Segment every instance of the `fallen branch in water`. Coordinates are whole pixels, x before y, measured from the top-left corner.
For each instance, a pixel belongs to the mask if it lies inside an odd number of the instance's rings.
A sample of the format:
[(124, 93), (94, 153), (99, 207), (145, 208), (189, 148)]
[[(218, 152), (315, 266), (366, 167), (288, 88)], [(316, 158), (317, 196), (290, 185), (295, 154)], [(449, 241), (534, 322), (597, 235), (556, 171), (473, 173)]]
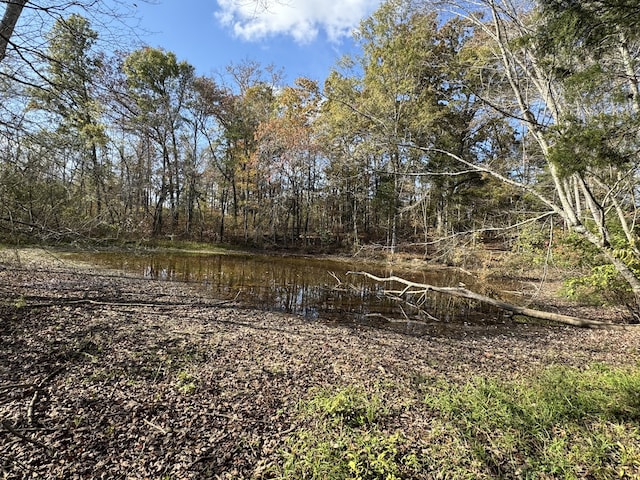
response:
[(584, 328), (610, 328), (617, 329), (636, 328), (640, 325), (616, 324), (605, 322), (584, 319), (567, 315), (543, 311), (515, 305), (486, 296), (469, 290), (463, 287), (441, 287), (432, 285), (413, 282), (396, 276), (384, 277), (379, 277), (367, 272), (349, 272), (347, 274), (362, 275), (378, 282), (395, 282), (405, 285), (404, 289), (392, 292), (400, 297), (408, 293), (414, 294), (418, 293), (425, 294), (430, 291), (467, 299), (478, 301), (517, 314), (533, 318), (551, 321)]

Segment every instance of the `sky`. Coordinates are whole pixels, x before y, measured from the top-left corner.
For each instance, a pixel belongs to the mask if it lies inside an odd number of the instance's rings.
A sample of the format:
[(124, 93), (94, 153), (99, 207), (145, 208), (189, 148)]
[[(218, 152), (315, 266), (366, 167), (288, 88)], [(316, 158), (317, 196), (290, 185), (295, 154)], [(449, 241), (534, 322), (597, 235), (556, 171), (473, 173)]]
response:
[(158, 47), (174, 52), (180, 61), (186, 61), (195, 67), (197, 74), (215, 76), (231, 64), (238, 65), (246, 61), (256, 61), (265, 66), (272, 64), (283, 71), (287, 84), (299, 77), (306, 77), (323, 82), (330, 70), (343, 55), (354, 51), (351, 32), (381, 4), (381, 0), (153, 0), (149, 2), (140, 1), (136, 6), (141, 28), (139, 33), (144, 43), (152, 47)]

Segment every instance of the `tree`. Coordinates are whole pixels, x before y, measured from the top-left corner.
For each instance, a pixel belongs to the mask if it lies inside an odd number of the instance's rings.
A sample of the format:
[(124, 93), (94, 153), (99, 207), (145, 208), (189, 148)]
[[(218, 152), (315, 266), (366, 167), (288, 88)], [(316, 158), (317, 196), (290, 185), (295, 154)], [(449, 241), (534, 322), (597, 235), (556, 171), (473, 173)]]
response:
[[(59, 185), (67, 196), (68, 210), (60, 208), (55, 217), (61, 220), (75, 220), (71, 230), (81, 233), (80, 219), (86, 219), (86, 226), (91, 229), (104, 220), (111, 224), (116, 220), (115, 203), (106, 198), (106, 193), (114, 191), (110, 182), (113, 177), (106, 142), (107, 138), (102, 107), (104, 82), (101, 45), (108, 42), (111, 49), (132, 38), (121, 33), (134, 8), (131, 3), (119, 1), (85, 0), (60, 1), (56, 0), (0, 0), (0, 79), (2, 95), (0, 102), (2, 133), (3, 139), (15, 138), (17, 146), (12, 156), (4, 157), (1, 167), (10, 171), (26, 159), (27, 149), (38, 148), (42, 158), (52, 163), (37, 162), (42, 168), (41, 175), (58, 175)], [(49, 131), (49, 138), (40, 132), (41, 127)], [(63, 162), (66, 166), (60, 170), (57, 165)], [(100, 36), (96, 35), (95, 24), (100, 30)], [(51, 125), (59, 130), (51, 133)], [(33, 165), (26, 171), (35, 172)], [(34, 177), (34, 186), (39, 185)], [(48, 141), (55, 138), (58, 143)], [(33, 142), (43, 143), (37, 146)]]
[[(536, 34), (537, 41), (541, 50), (553, 56), (569, 60), (568, 65), (564, 66), (565, 71), (561, 72), (560, 79), (564, 81), (582, 71), (594, 70), (594, 61), (604, 60), (604, 68), (610, 76), (612, 68), (617, 70), (617, 75), (624, 80), (628, 89), (628, 97), (636, 114), (640, 113), (640, 93), (637, 57), (634, 58), (633, 46), (637, 44), (640, 37), (637, 28), (637, 22), (640, 17), (640, 7), (634, 2), (627, 0), (603, 1), (584, 1), (580, 2), (557, 0), (541, 0), (540, 5), (542, 26)], [(582, 77), (583, 81), (589, 79)]]
[(320, 143), (329, 162), (324, 171), (326, 178), (324, 210), (327, 218), (326, 227), (337, 239), (347, 234), (347, 242), (356, 247), (371, 233), (370, 214), (370, 188), (374, 174), (371, 165), (371, 159), (367, 149), (366, 118), (354, 108), (359, 97), (359, 80), (355, 74), (347, 75), (332, 71), (324, 84), (324, 94), (329, 100), (321, 104), (320, 114), (315, 124)]
[(203, 151), (207, 142), (210, 128), (210, 120), (213, 116), (211, 112), (218, 101), (216, 86), (208, 79), (204, 77), (194, 77), (185, 106), (185, 111), (183, 115), (183, 120), (190, 127), (183, 133), (181, 145), (184, 150), (184, 165), (183, 170), (185, 191), (183, 197), (184, 201), (185, 225), (184, 232), (187, 236), (191, 236), (195, 222), (195, 209), (203, 195), (202, 186), (199, 182), (203, 168), (201, 164), (204, 159)]
[[(362, 22), (357, 38), (364, 54), (356, 62), (358, 69), (363, 72), (362, 78), (350, 80), (337, 73), (330, 75), (325, 88), (329, 101), (337, 103), (336, 107), (329, 106), (326, 110), (337, 115), (336, 120), (348, 113), (343, 107), (358, 114), (361, 118), (350, 126), (354, 139), (368, 151), (367, 156), (371, 158), (374, 172), (374, 211), (382, 213), (387, 231), (387, 244), (393, 252), (396, 248), (402, 215), (402, 206), (413, 193), (413, 187), (405, 175), (414, 167), (415, 158), (403, 145), (406, 140), (416, 137), (426, 138), (439, 115), (437, 96), (429, 81), (430, 56), (437, 55), (438, 46), (433, 41), (437, 29), (434, 16), (418, 14), (410, 2), (392, 1), (386, 3), (370, 18)], [(344, 89), (351, 88), (353, 92)]]
[(263, 174), (262, 214), (269, 221), (271, 237), (276, 241), (278, 231), (286, 241), (286, 231), (290, 232), (291, 243), (296, 243), (300, 238), (305, 244), (311, 239), (310, 230), (315, 197), (319, 189), (319, 164), (320, 148), (314, 130), (314, 121), (318, 112), (320, 100), (317, 83), (303, 78), (296, 80), (296, 87), (286, 86), (276, 97), (276, 111), (272, 117), (261, 123), (256, 134), (258, 144), (257, 157), (258, 169)]
[[(155, 205), (153, 213), (153, 233), (158, 236), (163, 230), (163, 213), (167, 200), (169, 201), (173, 232), (178, 225), (180, 196), (182, 192), (182, 160), (179, 145), (179, 130), (183, 123), (182, 112), (188, 99), (189, 89), (193, 80), (194, 68), (186, 62), (178, 62), (174, 53), (147, 47), (133, 52), (124, 60), (123, 69), (137, 110), (132, 118), (133, 124), (142, 138), (149, 138), (159, 150), (159, 162), (154, 163), (153, 170), (157, 172), (157, 182), (155, 196)], [(149, 153), (154, 156), (154, 152)]]
[(207, 164), (204, 169), (203, 175), (209, 179), (203, 187), (209, 194), (209, 204), (212, 209), (217, 206), (218, 224), (216, 229), (219, 241), (224, 239), (226, 231), (225, 219), (230, 202), (230, 195), (235, 199), (235, 167), (229, 149), (229, 144), (226, 132), (235, 120), (235, 96), (227, 89), (220, 86), (210, 78), (204, 77), (197, 77), (193, 82), (194, 96), (192, 107), (196, 116), (201, 119), (198, 125), (201, 133), (205, 140)]
[[(633, 134), (610, 137), (610, 133), (619, 128), (625, 131), (625, 121), (636, 117), (620, 99), (633, 97), (637, 66), (636, 58), (629, 58), (633, 75), (625, 75), (627, 82), (623, 85), (616, 81), (613, 71), (599, 68), (603, 61), (612, 66), (614, 57), (612, 51), (590, 49), (576, 37), (561, 35), (556, 29), (554, 41), (543, 43), (544, 35), (540, 33), (549, 25), (540, 9), (531, 4), (516, 4), (506, 1), (480, 1), (470, 3), (441, 2), (452, 11), (473, 23), (477, 35), (483, 39), (484, 49), (474, 56), (477, 63), (483, 54), (485, 65), (491, 65), (494, 79), (497, 75), (509, 85), (509, 95), (502, 89), (493, 90), (487, 82), (479, 96), (500, 115), (520, 123), (523, 133), (534, 140), (550, 180), (551, 190), (518, 183), (491, 169), (451, 152), (445, 153), (463, 164), (518, 186), (530, 194), (562, 219), (566, 226), (592, 244), (622, 275), (640, 302), (640, 282), (634, 266), (639, 259), (633, 228), (628, 224), (628, 219), (633, 218), (635, 205), (629, 201), (628, 181), (634, 174), (633, 152), (638, 141)], [(578, 75), (561, 67), (568, 61), (570, 66), (581, 66)], [(617, 228), (624, 230), (625, 236), (614, 241), (613, 231)], [(612, 42), (620, 48), (630, 38), (618, 37)], [(580, 79), (579, 87), (572, 91), (571, 82)], [(619, 31), (625, 30), (625, 24), (619, 23)], [(503, 96), (495, 97), (496, 91)]]
[[(30, 108), (49, 112), (59, 119), (58, 130), (59, 138), (66, 137), (65, 144), (75, 144), (80, 156), (78, 161), (80, 197), (89, 194), (92, 199), (89, 203), (95, 205), (95, 212), (91, 207), (87, 213), (89, 216), (101, 214), (104, 198), (106, 167), (100, 163), (99, 149), (105, 147), (107, 140), (104, 128), (100, 120), (102, 106), (96, 92), (96, 84), (102, 61), (100, 55), (91, 51), (98, 36), (84, 17), (74, 14), (67, 18), (58, 20), (47, 36), (49, 43), (47, 54), (48, 62), (43, 76), (50, 86), (46, 89), (36, 88), (29, 89), (32, 98)], [(90, 190), (86, 188), (87, 179), (90, 184)]]
[[(117, 19), (121, 24), (123, 19), (131, 17), (131, 12), (135, 10), (136, 6), (127, 2), (100, 0), (72, 0), (68, 1), (50, 0), (0, 0), (0, 6), (4, 6), (0, 23), (0, 64), (4, 64), (9, 55), (20, 61), (14, 68), (3, 70), (0, 74), (27, 85), (35, 82), (31, 77), (36, 81), (40, 78), (37, 62), (45, 60), (46, 54), (42, 48), (43, 43), (42, 32), (50, 31), (54, 24), (68, 16), (69, 12), (77, 14), (84, 13), (85, 17), (90, 18), (104, 27), (102, 34), (105, 38), (109, 30), (109, 20)], [(117, 42), (121, 35), (114, 35), (110, 40)], [(25, 65), (30, 74), (21, 69)]]
[[(260, 125), (272, 116), (275, 105), (275, 91), (281, 81), (281, 74), (271, 66), (264, 68), (256, 62), (249, 61), (238, 65), (229, 65), (226, 72), (231, 80), (225, 88), (225, 98), (218, 104), (217, 117), (222, 129), (221, 134), (214, 142), (210, 142), (212, 154), (215, 166), (224, 178), (224, 195), (228, 187), (231, 199), (232, 227), (236, 234), (241, 234), (243, 241), (248, 242), (252, 233), (255, 238), (258, 233), (256, 227), (260, 211), (260, 183), (261, 177), (258, 168), (256, 152), (258, 148), (256, 134)], [(225, 207), (221, 225), (221, 238), (224, 219)]]
[(351, 147), (343, 150), (352, 161), (357, 150), (362, 157), (371, 157), (370, 169), (373, 173), (372, 211), (385, 215), (388, 226), (388, 244), (394, 249), (400, 232), (405, 239), (409, 230), (421, 225), (425, 242), (431, 229), (439, 236), (466, 228), (471, 228), (469, 195), (485, 185), (488, 181), (476, 171), (453, 161), (444, 151), (477, 156), (480, 162), (496, 164), (498, 156), (507, 159), (501, 167), (506, 171), (516, 143), (514, 131), (505, 120), (487, 117), (486, 110), (476, 99), (472, 85), (465, 84), (466, 69), (462, 58), (470, 38), (469, 23), (456, 18), (442, 23), (435, 12), (424, 11), (410, 1), (392, 1), (385, 4), (369, 19), (363, 22), (358, 37), (362, 44), (363, 57), (356, 62), (363, 78), (348, 78), (335, 72), (330, 75), (324, 89), (328, 99), (325, 119), (335, 140), (349, 131), (352, 139)]

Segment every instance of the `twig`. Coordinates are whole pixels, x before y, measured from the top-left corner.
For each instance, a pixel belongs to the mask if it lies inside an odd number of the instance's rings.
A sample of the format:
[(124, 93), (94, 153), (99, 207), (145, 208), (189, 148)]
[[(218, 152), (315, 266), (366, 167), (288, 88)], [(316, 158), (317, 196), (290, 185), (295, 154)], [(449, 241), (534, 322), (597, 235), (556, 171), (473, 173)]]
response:
[[(366, 318), (380, 318), (390, 323), (398, 322), (395, 320), (389, 317), (387, 317), (381, 314), (382, 313), (368, 313), (363, 316)], [(404, 321), (405, 320), (401, 321), (404, 322)]]
[(39, 391), (40, 390), (36, 389), (28, 406), (27, 411), (27, 418), (28, 422), (31, 426), (35, 424), (33, 415), (34, 407), (39, 395)]
[[(385, 291), (385, 295), (389, 298), (397, 302), (402, 302), (410, 307), (415, 309), (419, 315), (424, 315), (429, 320), (437, 322), (441, 322), (442, 321), (428, 312), (421, 306), (426, 300), (424, 291), (410, 291), (405, 293), (416, 294), (420, 293), (421, 295), (417, 302), (415, 303), (410, 302), (409, 300), (402, 297), (402, 292), (395, 291)], [(414, 319), (410, 319), (405, 312), (401, 305), (398, 305), (407, 322), (408, 321), (417, 321)], [(420, 323), (423, 323), (422, 319), (420, 319)]]
[(27, 418), (30, 425), (35, 425), (34, 416), (34, 408), (39, 396), (41, 390), (43, 386), (51, 380), (57, 374), (65, 369), (65, 367), (60, 367), (52, 372), (44, 378), (36, 385), (34, 393), (32, 398), (28, 406), (27, 411)]
[(37, 446), (45, 450), (45, 451), (48, 456), (52, 456), (53, 452), (48, 446), (43, 443), (24, 434), (17, 430), (7, 421), (3, 420), (1, 423), (2, 427), (14, 435), (23, 440), (27, 442)]
[(278, 431), (277, 434), (281, 437), (288, 435), (291, 433), (295, 431), (300, 427), (296, 425), (292, 425), (291, 427), (287, 429), (282, 431)]
[(171, 429), (167, 430), (158, 425), (155, 424), (146, 419), (143, 418), (143, 422), (150, 426), (151, 427), (159, 431), (165, 435), (167, 435), (171, 433)]
[(340, 287), (338, 286), (342, 285), (342, 281), (340, 279), (334, 272), (330, 271), (327, 273), (334, 278), (336, 280), (337, 284), (335, 288)]
[(398, 305), (399, 308), (401, 312), (405, 319), (405, 320), (409, 321), (409, 318), (405, 312), (401, 305)]

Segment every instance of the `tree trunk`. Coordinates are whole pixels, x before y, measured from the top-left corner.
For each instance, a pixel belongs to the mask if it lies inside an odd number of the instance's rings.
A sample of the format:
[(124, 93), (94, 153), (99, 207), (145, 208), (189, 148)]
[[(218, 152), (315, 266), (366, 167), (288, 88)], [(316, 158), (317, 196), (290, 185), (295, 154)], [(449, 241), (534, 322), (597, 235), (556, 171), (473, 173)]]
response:
[[(581, 235), (600, 250), (615, 267), (632, 288), (636, 301), (640, 306), (640, 279), (627, 264), (615, 256), (609, 245), (610, 232), (605, 220), (601, 203), (596, 201), (588, 185), (589, 177), (576, 176), (578, 187), (574, 191), (564, 183), (558, 167), (550, 158), (551, 147), (543, 129), (536, 119), (528, 102), (528, 86), (532, 84), (544, 105), (553, 119), (556, 126), (563, 126), (563, 111), (567, 106), (560, 101), (561, 97), (555, 89), (554, 84), (539, 63), (535, 50), (526, 51), (526, 59), (512, 49), (512, 39), (508, 38), (507, 29), (504, 18), (498, 10), (497, 3), (492, 0), (486, 2), (493, 16), (493, 30), (482, 24), (477, 24), (495, 40), (504, 69), (504, 73), (513, 93), (521, 113), (521, 121), (530, 131), (546, 160), (559, 204), (554, 200), (537, 193), (537, 197), (550, 206), (562, 217), (569, 228)], [(634, 103), (636, 113), (640, 107), (640, 100), (638, 96), (638, 81), (625, 37), (621, 36), (621, 54)], [(571, 195), (581, 191), (592, 218), (599, 230), (599, 235), (594, 234), (587, 229), (579, 217), (580, 212), (577, 208), (581, 200), (576, 198), (576, 207), (571, 202)], [(526, 28), (512, 18), (517, 27), (521, 28), (521, 34), (527, 35)], [(501, 177), (492, 173), (497, 178)]]
[(7, 6), (0, 24), (0, 63), (5, 59), (7, 47), (9, 44), (15, 27), (24, 7), (28, 0), (13, 0), (5, 3)]
[(640, 93), (639, 80), (636, 71), (636, 66), (630, 51), (628, 38), (622, 31), (619, 35), (620, 39), (620, 51), (630, 92), (634, 113), (640, 113)]
[(163, 225), (163, 211), (164, 207), (165, 195), (164, 191), (161, 192), (155, 207), (153, 217), (153, 223), (152, 232), (154, 237), (158, 236), (162, 233)]
[(423, 293), (431, 291), (453, 296), (474, 300), (491, 305), (507, 311), (533, 318), (551, 321), (584, 328), (636, 328), (640, 326), (621, 324), (616, 324), (605, 322), (583, 319), (571, 316), (538, 310), (515, 305), (505, 302), (474, 292), (462, 287), (441, 287), (409, 281), (399, 277), (393, 276), (381, 278), (366, 272), (348, 272), (351, 274), (363, 275), (378, 282), (396, 282), (405, 285), (404, 290), (391, 292), (400, 296), (410, 293)]

